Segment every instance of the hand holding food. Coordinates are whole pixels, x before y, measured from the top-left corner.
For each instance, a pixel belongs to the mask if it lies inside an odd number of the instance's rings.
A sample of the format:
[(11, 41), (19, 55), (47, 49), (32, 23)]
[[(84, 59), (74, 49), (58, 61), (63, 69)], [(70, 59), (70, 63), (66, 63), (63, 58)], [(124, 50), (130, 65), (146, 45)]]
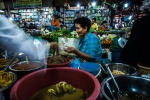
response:
[(74, 53), (76, 50), (76, 48), (72, 47), (68, 47), (64, 50), (69, 53)]

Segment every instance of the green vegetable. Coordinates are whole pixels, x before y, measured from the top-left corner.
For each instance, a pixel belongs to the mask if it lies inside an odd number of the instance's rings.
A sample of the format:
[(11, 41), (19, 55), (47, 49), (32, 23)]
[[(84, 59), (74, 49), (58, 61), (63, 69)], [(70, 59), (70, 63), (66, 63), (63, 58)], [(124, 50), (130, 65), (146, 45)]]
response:
[(70, 30), (67, 30), (67, 29), (63, 31), (63, 35), (67, 35), (71, 34)]
[(94, 32), (94, 28), (90, 28), (89, 32)]

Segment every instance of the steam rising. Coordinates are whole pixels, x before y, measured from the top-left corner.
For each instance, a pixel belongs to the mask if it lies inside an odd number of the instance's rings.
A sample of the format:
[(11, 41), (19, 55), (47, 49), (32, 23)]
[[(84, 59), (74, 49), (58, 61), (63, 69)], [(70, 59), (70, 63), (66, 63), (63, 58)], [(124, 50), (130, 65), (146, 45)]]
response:
[(36, 44), (35, 40), (33, 43), (34, 38), (31, 36), (27, 34), (16, 25), (8, 20), (5, 16), (0, 15), (0, 48), (5, 50), (9, 50), (15, 52), (22, 52), (34, 58), (39, 58), (39, 59), (43, 58), (44, 55), (48, 54), (49, 50), (49, 43), (47, 42), (45, 42), (45, 44), (40, 43), (40, 46), (38, 41)]

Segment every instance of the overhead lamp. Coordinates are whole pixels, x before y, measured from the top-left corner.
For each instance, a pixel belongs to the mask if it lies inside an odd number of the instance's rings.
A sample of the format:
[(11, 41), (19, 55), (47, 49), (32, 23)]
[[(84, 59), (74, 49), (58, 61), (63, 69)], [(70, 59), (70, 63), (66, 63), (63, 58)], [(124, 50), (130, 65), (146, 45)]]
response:
[(96, 2), (93, 2), (92, 5), (93, 7), (96, 6)]
[(78, 9), (80, 6), (79, 2), (77, 5)]
[(125, 3), (124, 6), (125, 8), (128, 7), (128, 3)]
[(130, 15), (128, 19), (131, 20), (132, 16), (131, 17)]

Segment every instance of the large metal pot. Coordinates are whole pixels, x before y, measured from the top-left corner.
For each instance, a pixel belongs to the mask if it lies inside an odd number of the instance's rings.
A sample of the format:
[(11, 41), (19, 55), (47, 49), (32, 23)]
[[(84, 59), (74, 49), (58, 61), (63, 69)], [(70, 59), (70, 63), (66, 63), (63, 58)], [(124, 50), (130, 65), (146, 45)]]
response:
[(137, 75), (138, 73), (136, 69), (135, 67), (134, 69), (134, 67), (127, 64), (119, 63), (108, 63), (103, 66), (103, 70), (107, 77), (109, 76), (109, 72), (108, 74), (106, 67), (107, 65), (110, 69), (112, 73), (113, 70), (117, 70), (125, 73), (125, 75)]
[[(148, 96), (149, 94), (150, 96), (150, 91), (149, 87), (150, 89), (150, 85), (149, 82), (150, 84), (150, 79), (142, 78), (143, 77), (133, 76), (124, 75), (120, 76), (115, 76), (115, 79), (118, 84), (121, 91), (125, 90), (129, 90), (131, 91), (140, 93)], [(102, 81), (101, 88), (101, 99), (104, 100), (113, 100), (111, 95), (110, 94), (110, 93), (106, 85), (106, 83), (110, 83), (109, 84), (111, 88), (112, 93), (113, 92), (117, 92), (117, 90), (111, 78), (109, 78), (111, 77), (107, 78)]]

